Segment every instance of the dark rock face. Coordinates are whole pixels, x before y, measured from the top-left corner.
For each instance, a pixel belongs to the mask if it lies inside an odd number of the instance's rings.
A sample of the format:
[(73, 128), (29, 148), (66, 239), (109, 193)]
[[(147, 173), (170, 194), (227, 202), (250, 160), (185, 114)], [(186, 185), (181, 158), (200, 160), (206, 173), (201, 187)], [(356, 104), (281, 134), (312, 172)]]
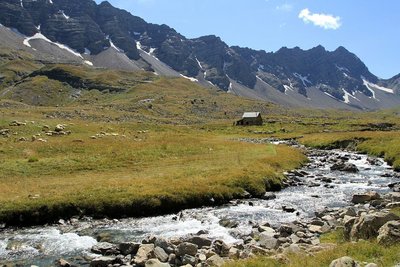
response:
[(176, 71), (191, 77), (201, 77), (227, 92), (232, 87), (231, 81), (255, 91), (258, 80), (264, 81), (265, 85), (283, 93), (289, 89), (308, 98), (309, 88), (314, 88), (327, 94), (340, 102), (346, 102), (346, 96), (361, 93), (368, 97), (373, 97), (373, 92), (364, 84), (364, 80), (400, 91), (399, 75), (387, 80), (380, 80), (370, 72), (361, 60), (343, 47), (330, 52), (320, 45), (307, 51), (296, 47), (292, 49), (284, 47), (274, 53), (269, 53), (235, 46), (230, 47), (218, 37), (213, 35), (205, 36), (189, 40), (166, 25), (159, 25), (148, 23), (124, 10), (113, 7), (109, 2), (105, 1), (98, 5), (92, 0), (2, 0), (0, 4), (0, 23), (8, 27), (15, 28), (29, 37), (40, 31), (49, 39), (67, 45), (80, 53), (89, 52), (95, 55), (114, 45), (131, 59), (140, 60), (139, 44), (141, 49), (153, 55)]
[(93, 0), (78, 0), (60, 1), (36, 0), (38, 1), (26, 0), (22, 1), (22, 5), (19, 0), (7, 0), (0, 3), (0, 22), (6, 26), (16, 28), (25, 35), (30, 36), (40, 31), (51, 40), (67, 45), (80, 53), (84, 53), (86, 48), (94, 54), (98, 54), (111, 45), (109, 38), (114, 41), (117, 46), (124, 50), (131, 59), (138, 59), (139, 56), (134, 39), (128, 30), (130, 26), (138, 21), (145, 22), (139, 18), (132, 16), (128, 12), (114, 8), (107, 2), (97, 5)]
[(337, 88), (342, 88), (350, 93), (359, 91), (369, 96), (373, 95), (364, 85), (361, 77), (375, 83), (378, 81), (377, 77), (371, 74), (366, 66), (353, 54), (341, 47), (332, 52), (326, 51), (323, 46), (318, 46), (309, 50), (303, 50), (297, 47), (291, 49), (284, 47), (274, 53), (269, 53), (236, 47), (232, 48), (238, 53), (246, 59), (247, 63), (251, 65), (253, 72), (259, 72), (259, 76), (267, 83), (281, 91), (284, 91), (284, 85), (293, 87), (298, 89), (298, 92), (306, 96), (307, 92), (306, 89), (313, 86), (317, 87), (322, 91), (330, 94), (340, 100), (344, 100), (344, 91)]

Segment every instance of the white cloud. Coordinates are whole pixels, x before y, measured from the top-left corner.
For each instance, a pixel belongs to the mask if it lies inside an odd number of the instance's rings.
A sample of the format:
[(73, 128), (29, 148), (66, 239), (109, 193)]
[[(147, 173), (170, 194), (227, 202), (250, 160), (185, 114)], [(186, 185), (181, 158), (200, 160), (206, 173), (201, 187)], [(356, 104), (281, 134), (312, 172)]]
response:
[(293, 7), (293, 5), (286, 3), (278, 6), (276, 6), (276, 10), (289, 12), (292, 11)]
[(321, 27), (325, 29), (334, 29), (334, 30), (338, 29), (341, 25), (341, 18), (338, 16), (334, 16), (327, 14), (320, 13), (320, 14), (316, 13), (312, 14), (308, 8), (301, 10), (298, 17), (304, 21), (306, 23), (310, 23), (310, 22), (317, 26)]

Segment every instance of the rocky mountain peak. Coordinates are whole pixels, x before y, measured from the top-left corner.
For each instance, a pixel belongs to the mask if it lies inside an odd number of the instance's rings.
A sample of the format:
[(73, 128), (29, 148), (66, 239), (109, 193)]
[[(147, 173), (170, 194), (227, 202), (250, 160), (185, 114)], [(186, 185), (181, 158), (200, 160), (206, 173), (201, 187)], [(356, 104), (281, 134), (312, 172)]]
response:
[[(129, 68), (151, 70), (163, 75), (178, 76), (183, 75), (194, 81), (199, 81), (207, 86), (211, 84), (223, 90), (240, 95), (292, 105), (326, 107), (328, 102), (330, 107), (337, 105), (343, 107), (352, 106), (374, 108), (382, 105), (384, 94), (397, 92), (383, 86), (398, 88), (398, 79), (380, 80), (370, 72), (363, 62), (355, 55), (342, 46), (333, 51), (327, 51), (321, 44), (305, 51), (299, 47), (290, 48), (284, 47), (275, 52), (267, 52), (227, 45), (219, 36), (207, 35), (192, 39), (188, 39), (167, 25), (152, 24), (124, 10), (113, 7), (109, 2), (104, 1), (98, 5), (91, 0), (4, 0), (0, 2), (0, 23), (7, 27), (16, 29), (27, 36), (31, 36), (38, 32), (52, 42), (56, 42), (94, 59), (98, 57), (103, 58), (93, 61), (100, 66), (129, 66)], [(114, 52), (107, 52), (111, 46)], [(117, 61), (123, 59), (123, 64)]]
[(101, 7), (114, 7), (107, 1), (103, 1), (98, 5)]

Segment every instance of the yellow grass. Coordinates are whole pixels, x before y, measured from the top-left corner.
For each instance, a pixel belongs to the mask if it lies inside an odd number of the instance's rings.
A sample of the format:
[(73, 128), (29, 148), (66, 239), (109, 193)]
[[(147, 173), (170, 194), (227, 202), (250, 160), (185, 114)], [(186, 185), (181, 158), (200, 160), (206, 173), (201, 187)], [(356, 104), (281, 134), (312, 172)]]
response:
[[(245, 143), (234, 140), (234, 136), (226, 136), (191, 127), (165, 126), (160, 127), (131, 124), (88, 124), (77, 120), (66, 127), (73, 132), (70, 136), (54, 137), (42, 136), (49, 142), (17, 142), (21, 135), (29, 138), (32, 134), (40, 132), (42, 124), (38, 123), (12, 128), (19, 132), (16, 136), (1, 140), (0, 161), (0, 199), (1, 203), (0, 214), (6, 217), (11, 213), (28, 210), (33, 211), (44, 206), (50, 207), (59, 205), (70, 204), (78, 207), (101, 211), (104, 205), (114, 206), (119, 205), (126, 206), (141, 202), (160, 207), (164, 199), (185, 205), (189, 201), (196, 199), (214, 198), (221, 200), (240, 196), (246, 190), (254, 194), (262, 194), (268, 186), (278, 185), (283, 171), (297, 167), (306, 159), (302, 154), (289, 147)], [(108, 135), (98, 139), (89, 138), (103, 131)]]

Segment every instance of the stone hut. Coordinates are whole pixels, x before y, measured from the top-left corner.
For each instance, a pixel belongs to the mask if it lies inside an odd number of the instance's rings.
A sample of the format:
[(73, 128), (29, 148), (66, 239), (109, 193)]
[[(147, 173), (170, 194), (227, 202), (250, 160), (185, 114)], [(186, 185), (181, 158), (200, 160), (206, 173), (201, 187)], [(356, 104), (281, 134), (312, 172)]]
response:
[(238, 126), (244, 126), (257, 125), (261, 125), (263, 124), (263, 120), (261, 116), (260, 112), (245, 112), (242, 117), (242, 119), (237, 121), (236, 124)]

